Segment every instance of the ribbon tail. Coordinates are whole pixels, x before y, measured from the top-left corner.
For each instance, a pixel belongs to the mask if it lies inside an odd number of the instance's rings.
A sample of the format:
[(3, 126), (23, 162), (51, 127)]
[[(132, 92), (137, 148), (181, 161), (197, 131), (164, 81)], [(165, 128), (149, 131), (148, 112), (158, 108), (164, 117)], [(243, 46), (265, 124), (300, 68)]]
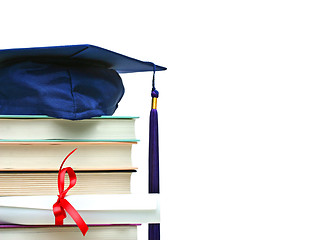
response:
[(60, 202), (63, 207), (76, 223), (83, 235), (85, 236), (85, 235), (89, 228), (88, 227), (80, 215), (74, 207), (65, 199), (61, 199)]

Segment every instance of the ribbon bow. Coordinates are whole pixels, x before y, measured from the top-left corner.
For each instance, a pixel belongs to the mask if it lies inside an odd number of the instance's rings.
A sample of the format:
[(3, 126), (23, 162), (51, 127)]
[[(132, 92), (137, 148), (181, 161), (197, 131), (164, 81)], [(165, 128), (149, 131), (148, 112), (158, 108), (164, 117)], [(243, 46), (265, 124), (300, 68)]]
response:
[[(66, 210), (68, 214), (69, 214), (76, 223), (83, 235), (85, 236), (86, 232), (88, 231), (88, 227), (80, 215), (77, 211), (65, 198), (66, 195), (69, 190), (75, 185), (77, 180), (76, 175), (74, 171), (71, 167), (69, 167), (62, 169), (63, 166), (65, 162), (70, 155), (78, 149), (76, 148), (70, 153), (69, 153), (63, 161), (60, 167), (58, 175), (58, 187), (59, 193), (57, 202), (53, 205), (53, 211), (55, 218), (55, 225), (63, 225), (63, 221), (66, 217)], [(65, 190), (64, 191), (64, 187), (65, 177), (66, 173), (68, 173), (70, 181), (69, 187)]]

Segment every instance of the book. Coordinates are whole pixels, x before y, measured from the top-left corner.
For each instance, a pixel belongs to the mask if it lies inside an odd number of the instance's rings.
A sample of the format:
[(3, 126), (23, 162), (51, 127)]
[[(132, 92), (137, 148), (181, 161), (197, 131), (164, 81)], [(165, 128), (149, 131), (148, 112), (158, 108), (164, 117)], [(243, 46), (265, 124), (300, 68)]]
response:
[(45, 116), (11, 115), (0, 115), (0, 139), (7, 141), (10, 140), (14, 141), (35, 140), (49, 139), (52, 140), (58, 140), (62, 139), (67, 140), (75, 140), (82, 141), (87, 140), (110, 141), (128, 141), (133, 142), (137, 141), (135, 134), (135, 119), (138, 117), (123, 117), (107, 116), (97, 117), (76, 121), (54, 118)]
[[(66, 196), (66, 200), (75, 208), (87, 224), (131, 224), (158, 223), (160, 220), (160, 203), (159, 194), (106, 194), (104, 195), (72, 195)], [(0, 224), (43, 225), (53, 225), (55, 222), (55, 218), (53, 214), (53, 204), (57, 201), (57, 196), (16, 196), (0, 197)], [(75, 224), (74, 220), (70, 217), (64, 218), (64, 224)]]
[(129, 169), (133, 168), (131, 159), (132, 145), (137, 143), (135, 142), (102, 142), (96, 141), (74, 142), (70, 141), (70, 142), (58, 140), (57, 141), (40, 140), (35, 142), (27, 141), (22, 142), (18, 141), (7, 141), (9, 142), (0, 141), (0, 171), (3, 170), (58, 170), (59, 167), (64, 157), (71, 151), (77, 147), (77, 152), (65, 163), (65, 167), (69, 166), (76, 170), (82, 170), (121, 169)]
[(77, 226), (66, 225), (62, 226), (36, 226), (14, 225), (0, 225), (0, 238), (7, 240), (21, 240), (19, 239), (28, 240), (66, 240), (70, 239), (81, 240), (97, 240), (101, 239), (110, 240), (137, 240), (137, 225), (102, 225), (89, 225), (89, 229), (86, 235), (87, 236), (83, 236)]
[[(0, 196), (17, 196), (40, 195), (58, 195), (58, 185), (57, 181), (58, 177), (58, 171), (44, 171), (34, 170), (32, 171), (0, 171)], [(130, 193), (130, 186), (131, 174), (137, 170), (134, 169), (130, 169), (126, 170), (107, 170), (97, 171), (85, 170), (75, 171), (77, 178), (76, 185), (67, 193), (71, 195), (84, 194), (125, 194)], [(65, 189), (69, 184), (69, 178), (65, 177)]]

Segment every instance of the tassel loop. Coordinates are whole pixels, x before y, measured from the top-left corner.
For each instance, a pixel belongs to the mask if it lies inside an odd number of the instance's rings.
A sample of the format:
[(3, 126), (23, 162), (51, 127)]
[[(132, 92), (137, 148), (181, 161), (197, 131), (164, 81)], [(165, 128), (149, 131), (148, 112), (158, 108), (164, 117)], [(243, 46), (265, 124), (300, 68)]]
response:
[(155, 85), (155, 73), (156, 67), (154, 63), (153, 65), (153, 71), (152, 86), (152, 90), (151, 94), (152, 100), (152, 107), (150, 108), (155, 109), (157, 109), (157, 99), (159, 96), (159, 92), (156, 90)]

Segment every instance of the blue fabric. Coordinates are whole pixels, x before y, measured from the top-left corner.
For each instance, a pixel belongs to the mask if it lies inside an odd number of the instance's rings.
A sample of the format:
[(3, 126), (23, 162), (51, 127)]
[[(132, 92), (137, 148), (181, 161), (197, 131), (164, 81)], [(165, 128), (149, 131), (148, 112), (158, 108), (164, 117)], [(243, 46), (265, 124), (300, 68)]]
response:
[(0, 64), (0, 115), (47, 115), (52, 117), (76, 120), (105, 115), (112, 115), (116, 109), (124, 93), (124, 87), (121, 78), (115, 70), (108, 69), (100, 65), (81, 62), (57, 60), (45, 60), (33, 59), (33, 60), (9, 62)]

